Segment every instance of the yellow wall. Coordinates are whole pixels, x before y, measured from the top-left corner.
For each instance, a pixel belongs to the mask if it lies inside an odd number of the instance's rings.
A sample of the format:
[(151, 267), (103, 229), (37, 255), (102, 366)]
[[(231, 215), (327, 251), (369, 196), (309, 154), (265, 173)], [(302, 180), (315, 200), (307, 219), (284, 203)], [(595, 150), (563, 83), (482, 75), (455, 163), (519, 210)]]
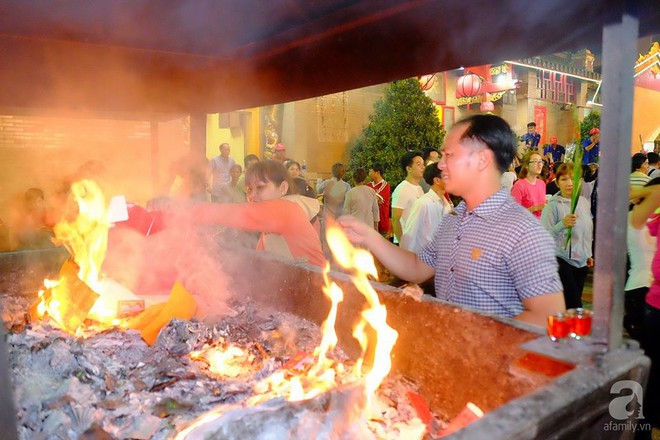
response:
[(653, 142), (660, 134), (660, 119), (659, 115), (660, 103), (660, 92), (640, 87), (634, 87), (633, 120), (631, 146), (631, 153), (639, 152), (641, 147), (639, 138), (641, 134), (643, 142)]
[(245, 154), (245, 137), (241, 128), (219, 128), (219, 113), (207, 114), (206, 143), (206, 156), (210, 159), (220, 154), (219, 145), (226, 142), (230, 145), (230, 155), (237, 163), (242, 165)]

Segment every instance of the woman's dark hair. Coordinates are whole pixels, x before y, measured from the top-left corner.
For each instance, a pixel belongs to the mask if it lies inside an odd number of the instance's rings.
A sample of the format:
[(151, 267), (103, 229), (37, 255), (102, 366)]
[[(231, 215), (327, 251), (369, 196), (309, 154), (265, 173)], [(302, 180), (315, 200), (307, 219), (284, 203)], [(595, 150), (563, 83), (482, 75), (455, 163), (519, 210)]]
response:
[(259, 160), (260, 160), (258, 156), (254, 154), (249, 154), (244, 157), (244, 165), (246, 169), (247, 169), (249, 165), (247, 164), (252, 161), (259, 162)]
[(647, 158), (645, 154), (641, 153), (637, 153), (632, 156), (632, 168), (631, 172), (633, 172), (639, 169), (647, 160)]
[(301, 169), (301, 167), (299, 163), (297, 161), (293, 160), (288, 160), (286, 164), (286, 168), (287, 170), (291, 168), (292, 165), (294, 165), (298, 166), (299, 169)]
[(29, 188), (24, 194), (24, 200), (29, 203), (30, 203), (36, 200), (44, 200), (45, 198), (44, 191), (39, 188)]
[(555, 176), (557, 180), (558, 181), (560, 177), (566, 175), (570, 177), (571, 177), (573, 173), (573, 164), (569, 162), (570, 163), (561, 163), (560, 165), (555, 172)]
[(271, 160), (263, 160), (252, 165), (246, 170), (245, 183), (251, 183), (257, 181), (272, 182), (276, 185), (280, 185), (284, 181), (291, 183), (289, 179), (289, 175), (287, 170), (282, 163)]
[(494, 153), (498, 168), (501, 173), (505, 172), (511, 163), (516, 152), (516, 136), (507, 122), (503, 119), (494, 115), (473, 115), (458, 122), (454, 125), (465, 124), (468, 126), (460, 139), (471, 139), (484, 144)]
[(300, 177), (296, 177), (291, 179), (292, 183), (287, 194), (289, 195), (294, 194), (302, 195), (308, 197), (312, 198), (316, 198), (316, 193), (313, 188), (309, 185), (306, 179)]

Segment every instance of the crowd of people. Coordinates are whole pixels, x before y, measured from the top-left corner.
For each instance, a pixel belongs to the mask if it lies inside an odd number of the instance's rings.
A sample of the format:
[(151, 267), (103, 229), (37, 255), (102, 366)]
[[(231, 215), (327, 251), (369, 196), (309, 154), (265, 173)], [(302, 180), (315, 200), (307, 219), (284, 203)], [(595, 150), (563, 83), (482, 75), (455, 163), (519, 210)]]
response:
[[(173, 163), (168, 198), (186, 202), (189, 222), (243, 231), (257, 250), (271, 252), (285, 259), (320, 266), (332, 261), (323, 232), (331, 221), (339, 224), (352, 242), (372, 252), (384, 281), (395, 280), (420, 284), (427, 294), (483, 312), (545, 326), (547, 316), (567, 309), (583, 307), (583, 289), (593, 263), (598, 183), (599, 128), (593, 128), (581, 145), (584, 153), (582, 161), (567, 161), (567, 150), (554, 135), (544, 146), (533, 122), (528, 125), (528, 132), (517, 138), (505, 120), (493, 115), (474, 115), (458, 122), (447, 132), (442, 150), (404, 151), (399, 161), (406, 178), (394, 187), (387, 182), (383, 163), (367, 163), (351, 171), (353, 186), (347, 182), (345, 165), (333, 163), (330, 178), (311, 183), (306, 174), (306, 162), (288, 158), (284, 144), (275, 145), (273, 158), (263, 159), (249, 153), (241, 166), (230, 156), (231, 146), (222, 142), (217, 156), (208, 161), (202, 153), (191, 152)], [(631, 337), (638, 339), (653, 361), (648, 397), (652, 403), (648, 413), (657, 412), (660, 389), (660, 345), (654, 335), (660, 328), (660, 257), (656, 239), (660, 222), (660, 155), (642, 152), (631, 157), (630, 194), (627, 241), (628, 265), (625, 288), (625, 329)], [(42, 189), (32, 187), (14, 201), (9, 223), (0, 221), (0, 250), (27, 249), (51, 245), (55, 217), (48, 211)], [(92, 173), (91, 165), (83, 168), (81, 177)]]

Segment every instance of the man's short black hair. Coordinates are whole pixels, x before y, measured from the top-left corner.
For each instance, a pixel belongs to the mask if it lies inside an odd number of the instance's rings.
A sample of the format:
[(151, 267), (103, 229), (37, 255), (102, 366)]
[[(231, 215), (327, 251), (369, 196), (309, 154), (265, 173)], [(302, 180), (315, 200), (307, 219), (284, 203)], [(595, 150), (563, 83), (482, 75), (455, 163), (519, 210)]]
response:
[(645, 154), (641, 153), (637, 153), (632, 156), (632, 169), (631, 173), (637, 170), (647, 161), (647, 157)]
[(501, 173), (507, 170), (513, 159), (516, 152), (516, 136), (507, 122), (499, 116), (484, 114), (470, 116), (460, 121), (454, 125), (464, 124), (468, 126), (460, 139), (471, 139), (483, 143), (494, 153), (498, 168)]
[(405, 174), (406, 172), (407, 174), (407, 167), (412, 165), (414, 158), (419, 156), (420, 158), (423, 157), (422, 153), (419, 151), (410, 151), (405, 153), (402, 157), (400, 161), (400, 164)]
[(652, 165), (658, 163), (660, 160), (660, 155), (654, 152), (648, 152), (647, 154), (647, 158), (650, 165)]
[(332, 176), (338, 179), (339, 179), (340, 175), (340, 171), (344, 170), (344, 166), (343, 163), (338, 162), (333, 164), (331, 170)]
[(431, 163), (425, 167), (423, 175), (424, 180), (427, 184), (431, 186), (434, 182), (434, 178), (441, 177), (441, 172), (439, 168), (437, 163)]
[(422, 151), (423, 154), (422, 157), (425, 163), (428, 160), (432, 152), (437, 152), (439, 153), (438, 149), (433, 147), (424, 147)]
[(381, 176), (383, 175), (385, 170), (383, 165), (381, 163), (375, 162), (377, 163), (373, 163), (370, 168), (371, 169), (374, 171), (378, 172), (382, 175)]
[(536, 123), (532, 121), (533, 122), (529, 122), (527, 125), (528, 129), (530, 127), (536, 127)]
[(367, 176), (367, 172), (364, 168), (360, 167), (356, 169), (355, 169), (353, 173), (353, 178), (356, 184), (361, 183), (365, 181)]

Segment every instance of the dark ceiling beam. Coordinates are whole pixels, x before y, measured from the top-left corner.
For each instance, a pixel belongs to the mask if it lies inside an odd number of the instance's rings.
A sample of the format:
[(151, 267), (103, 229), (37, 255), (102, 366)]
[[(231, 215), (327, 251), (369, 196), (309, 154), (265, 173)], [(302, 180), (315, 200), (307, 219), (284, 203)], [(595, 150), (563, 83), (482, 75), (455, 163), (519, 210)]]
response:
[[(316, 10), (296, 0), (285, 0), (277, 4), (291, 5), (292, 11), (276, 10), (282, 23), (272, 23), (258, 9), (253, 23), (271, 23), (269, 29), (258, 32), (248, 28), (240, 38), (230, 34), (223, 41), (242, 42), (236, 46), (224, 45), (221, 52), (231, 57), (220, 57), (207, 38), (223, 39), (224, 29), (199, 27), (199, 45), (184, 51), (170, 40), (159, 42), (171, 22), (161, 23), (155, 14), (144, 27), (156, 34), (140, 36), (141, 48), (105, 44), (96, 33), (92, 43), (47, 38), (48, 32), (38, 33), (45, 38), (27, 38), (9, 33), (0, 36), (0, 52), (6, 62), (0, 63), (0, 106), (45, 108), (80, 113), (99, 111), (180, 114), (195, 112), (220, 112), (297, 100), (428, 73), (568, 50), (575, 50), (600, 44), (603, 24), (611, 0), (581, 0), (536, 2), (531, 9), (525, 0), (481, 0), (461, 1), (439, 0), (395, 0), (333, 1)], [(659, 0), (642, 0), (639, 9), (657, 17), (660, 12), (647, 6)], [(186, 22), (186, 44), (194, 44), (189, 16)], [(270, 35), (246, 44), (250, 35)], [(0, 18), (0, 31), (13, 28)], [(84, 24), (79, 17), (77, 32), (84, 35)], [(130, 14), (132, 6), (126, 3), (122, 12)], [(136, 6), (134, 12), (142, 18), (144, 11)], [(106, 41), (117, 42), (115, 34)], [(204, 11), (193, 10), (196, 18)], [(177, 2), (180, 9), (189, 3)], [(190, 2), (193, 6), (207, 3)], [(156, 3), (146, 2), (155, 9)]]

